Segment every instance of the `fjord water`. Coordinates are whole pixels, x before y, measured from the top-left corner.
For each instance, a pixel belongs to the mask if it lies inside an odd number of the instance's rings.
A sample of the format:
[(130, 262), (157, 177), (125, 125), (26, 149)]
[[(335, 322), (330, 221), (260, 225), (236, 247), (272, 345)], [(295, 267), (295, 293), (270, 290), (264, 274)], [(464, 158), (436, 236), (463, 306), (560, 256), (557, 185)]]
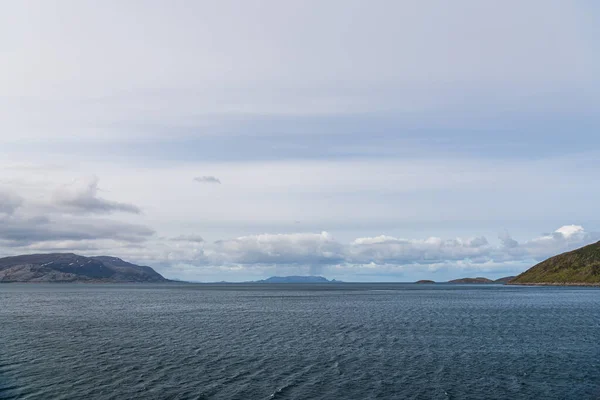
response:
[(334, 399), (416, 398), (423, 399), (600, 399), (600, 289), (582, 288), (391, 284), (149, 285), (12, 284), (0, 286), (0, 398), (39, 399)]

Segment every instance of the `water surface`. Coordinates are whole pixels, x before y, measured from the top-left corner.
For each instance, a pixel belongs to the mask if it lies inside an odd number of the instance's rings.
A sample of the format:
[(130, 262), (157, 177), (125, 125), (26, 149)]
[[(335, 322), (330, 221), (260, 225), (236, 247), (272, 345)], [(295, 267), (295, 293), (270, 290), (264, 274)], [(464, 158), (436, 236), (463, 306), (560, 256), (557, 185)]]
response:
[(0, 284), (0, 399), (331, 399), (335, 398), (358, 399), (596, 399), (600, 398), (600, 290), (592, 288), (516, 287), (490, 285), (333, 284), (203, 285)]

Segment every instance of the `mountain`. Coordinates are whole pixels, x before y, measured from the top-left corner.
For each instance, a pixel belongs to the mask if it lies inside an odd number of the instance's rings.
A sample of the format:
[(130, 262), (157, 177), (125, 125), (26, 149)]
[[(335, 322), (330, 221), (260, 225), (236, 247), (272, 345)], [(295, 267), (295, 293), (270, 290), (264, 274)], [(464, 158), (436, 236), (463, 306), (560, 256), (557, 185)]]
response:
[(575, 285), (579, 284), (586, 285), (600, 285), (600, 242), (598, 242), (579, 249), (558, 255), (550, 258), (532, 267), (518, 276), (509, 283), (511, 284), (522, 284)]
[(282, 277), (278, 276), (274, 276), (263, 280), (255, 281), (253, 283), (330, 283), (341, 282), (334, 280), (329, 280), (321, 276), (284, 276)]
[(165, 278), (149, 267), (132, 264), (115, 257), (102, 256), (92, 257), (86, 257), (70, 253), (53, 253), (51, 254), (34, 254), (0, 258), (0, 282), (169, 282)]
[(494, 281), (483, 277), (478, 277), (474, 278), (464, 278), (452, 280), (449, 281), (449, 283), (468, 284), (485, 284), (494, 283)]

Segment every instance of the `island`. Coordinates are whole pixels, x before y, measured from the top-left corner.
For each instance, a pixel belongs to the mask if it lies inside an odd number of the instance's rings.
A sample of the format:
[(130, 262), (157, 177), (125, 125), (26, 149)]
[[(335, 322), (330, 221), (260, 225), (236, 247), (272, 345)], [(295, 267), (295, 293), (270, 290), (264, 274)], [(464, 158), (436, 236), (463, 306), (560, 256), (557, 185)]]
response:
[(4, 283), (11, 282), (85, 282), (90, 283), (97, 282), (108, 282), (112, 283), (125, 282), (149, 282), (156, 283), (171, 282), (150, 267), (132, 264), (116, 257), (100, 256), (87, 257), (71, 253), (52, 253), (50, 254), (31, 254), (0, 258), (0, 282)]
[(462, 284), (487, 284), (494, 283), (494, 281), (487, 278), (481, 277), (478, 277), (474, 278), (463, 278), (451, 280), (447, 283)]
[(535, 265), (509, 282), (510, 285), (547, 285), (600, 286), (600, 241), (572, 251), (557, 255)]
[(436, 281), (428, 280), (420, 280), (414, 283), (419, 284), (434, 284), (435, 282)]
[(320, 276), (274, 276), (263, 280), (254, 281), (251, 283), (339, 283), (342, 281), (334, 280), (328, 280), (327, 278)]
[(508, 276), (493, 280), (484, 277), (468, 278), (462, 278), (448, 281), (448, 283), (459, 284), (506, 284), (516, 277), (514, 276)]

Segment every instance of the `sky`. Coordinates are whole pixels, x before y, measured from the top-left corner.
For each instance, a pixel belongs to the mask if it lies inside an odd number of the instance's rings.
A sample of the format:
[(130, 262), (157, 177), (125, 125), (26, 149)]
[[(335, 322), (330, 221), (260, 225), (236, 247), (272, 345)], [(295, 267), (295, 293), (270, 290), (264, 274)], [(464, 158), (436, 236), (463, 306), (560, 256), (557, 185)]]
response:
[(545, 258), (600, 240), (600, 217), (598, 213), (600, 153), (600, 6), (590, 0), (424, 1), (291, 0), (287, 1), (33, 1), (5, 0), (0, 25), (0, 256), (50, 252), (73, 252), (84, 255), (110, 255), (153, 267), (167, 278), (197, 281), (249, 281), (275, 275), (319, 275), (346, 281), (441, 281), (468, 276), (499, 277), (518, 274)]

